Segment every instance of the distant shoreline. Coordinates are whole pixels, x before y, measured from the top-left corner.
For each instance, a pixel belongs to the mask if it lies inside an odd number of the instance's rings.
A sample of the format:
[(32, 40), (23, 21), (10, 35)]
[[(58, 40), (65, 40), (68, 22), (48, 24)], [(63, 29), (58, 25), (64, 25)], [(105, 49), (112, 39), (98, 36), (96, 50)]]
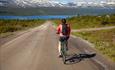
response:
[[(0, 16), (0, 20), (3, 20), (1, 19), (5, 20), (9, 19), (7, 20), (30, 20), (43, 19), (45, 20), (50, 19), (60, 19), (64, 18), (68, 19), (66, 18), (78, 17), (80, 15), (42, 15), (38, 16)], [(86, 16), (100, 16), (111, 15), (115, 15), (115, 14), (105, 14), (103, 15), (83, 15)]]
[(0, 19), (16, 19), (23, 20), (27, 20), (40, 19), (56, 19), (69, 18), (73, 17), (73, 15), (48, 15), (44, 16), (40, 15), (42, 16), (0, 16)]

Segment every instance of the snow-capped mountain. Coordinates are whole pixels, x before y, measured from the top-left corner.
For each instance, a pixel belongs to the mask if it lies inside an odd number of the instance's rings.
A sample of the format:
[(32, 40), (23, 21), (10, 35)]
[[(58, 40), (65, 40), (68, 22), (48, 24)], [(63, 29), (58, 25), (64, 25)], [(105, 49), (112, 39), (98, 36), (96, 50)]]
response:
[(53, 7), (57, 6), (58, 7), (62, 7), (64, 4), (54, 1), (50, 0), (2, 0), (4, 1), (0, 1), (0, 7), (1, 5), (4, 6), (2, 5), (9, 7), (24, 7), (22, 8), (31, 7)]
[(1, 1), (0, 2), (0, 6), (5, 6), (7, 3), (7, 1), (3, 1), (5, 0)]
[(0, 6), (15, 7), (19, 7), (23, 8), (30, 7), (77, 7), (77, 4), (73, 3), (74, 2), (68, 3), (62, 3), (57, 1), (49, 0), (30, 0), (32, 1), (26, 0), (4, 0), (6, 1), (1, 1), (0, 4)]
[(80, 7), (78, 6), (83, 7), (91, 7), (89, 6), (98, 7), (112, 6), (115, 6), (115, 3), (114, 2), (110, 3), (102, 2), (98, 3), (92, 2), (77, 2), (73, 3), (75, 2), (67, 3), (61, 3), (57, 1), (51, 0), (0, 0), (0, 6), (11, 7), (20, 7), (18, 8), (22, 7), (20, 8), (33, 7)]

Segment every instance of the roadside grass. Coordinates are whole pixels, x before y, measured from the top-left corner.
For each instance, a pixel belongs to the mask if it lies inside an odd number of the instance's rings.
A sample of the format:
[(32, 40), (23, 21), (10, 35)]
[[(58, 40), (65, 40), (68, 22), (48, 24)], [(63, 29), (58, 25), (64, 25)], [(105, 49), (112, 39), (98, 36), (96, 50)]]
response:
[(58, 26), (61, 22), (61, 20), (59, 19), (53, 19), (52, 22), (53, 20), (53, 25)]
[[(107, 15), (99, 16), (81, 16), (69, 18), (67, 19), (67, 23), (69, 23), (71, 25), (72, 29), (76, 29), (87, 28), (93, 28), (100, 27), (111, 26), (115, 26), (115, 14), (111, 15)], [(56, 25), (60, 24), (61, 22), (58, 18), (57, 20), (53, 20)]]
[(4, 33), (13, 32), (20, 30), (21, 30), (25, 29), (30, 28), (41, 25), (44, 21), (45, 20), (8, 20), (0, 19), (0, 34)]
[(82, 38), (89, 41), (90, 42), (94, 44), (96, 49), (97, 49), (103, 54), (107, 56), (113, 61), (115, 62), (115, 29), (112, 29), (108, 30), (104, 30), (98, 31), (86, 32), (82, 32), (76, 33), (78, 32), (71, 33), (74, 35)]

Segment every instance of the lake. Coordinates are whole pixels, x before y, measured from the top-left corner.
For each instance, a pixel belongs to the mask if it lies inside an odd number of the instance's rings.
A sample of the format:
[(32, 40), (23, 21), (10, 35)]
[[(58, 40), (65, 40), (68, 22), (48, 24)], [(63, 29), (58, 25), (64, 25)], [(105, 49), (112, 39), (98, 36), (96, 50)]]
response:
[(83, 7), (75, 8), (61, 8), (53, 7), (49, 7), (45, 8), (47, 7), (32, 8), (4, 8), (0, 7), (0, 19), (51, 19), (64, 18), (68, 18), (70, 17), (80, 15), (78, 16), (89, 15), (104, 15), (111, 14), (115, 14), (115, 7), (108, 7), (104, 8), (100, 7), (89, 7), (81, 8)]
[(0, 19), (18, 19), (22, 20), (20, 19), (24, 20), (22, 19), (26, 20), (29, 19), (27, 20), (32, 19), (56, 19), (69, 18), (73, 16), (71, 15), (48, 15), (44, 16), (0, 16)]

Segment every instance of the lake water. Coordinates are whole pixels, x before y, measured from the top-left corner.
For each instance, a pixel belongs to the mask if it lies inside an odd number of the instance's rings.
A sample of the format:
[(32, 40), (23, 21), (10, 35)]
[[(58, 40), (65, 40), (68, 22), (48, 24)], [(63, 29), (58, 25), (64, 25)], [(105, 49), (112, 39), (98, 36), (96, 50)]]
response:
[(27, 20), (28, 19), (56, 19), (69, 18), (73, 16), (71, 15), (49, 15), (45, 16), (0, 16), (0, 19), (21, 19), (19, 20), (23, 19)]
[(115, 14), (115, 7), (108, 7), (104, 8), (100, 7), (94, 7), (80, 8), (58, 8), (52, 7), (54, 8), (0, 8), (0, 19), (55, 19), (64, 18), (68, 18), (73, 16), (77, 16), (79, 14), (80, 16), (87, 15), (104, 15), (111, 14)]

